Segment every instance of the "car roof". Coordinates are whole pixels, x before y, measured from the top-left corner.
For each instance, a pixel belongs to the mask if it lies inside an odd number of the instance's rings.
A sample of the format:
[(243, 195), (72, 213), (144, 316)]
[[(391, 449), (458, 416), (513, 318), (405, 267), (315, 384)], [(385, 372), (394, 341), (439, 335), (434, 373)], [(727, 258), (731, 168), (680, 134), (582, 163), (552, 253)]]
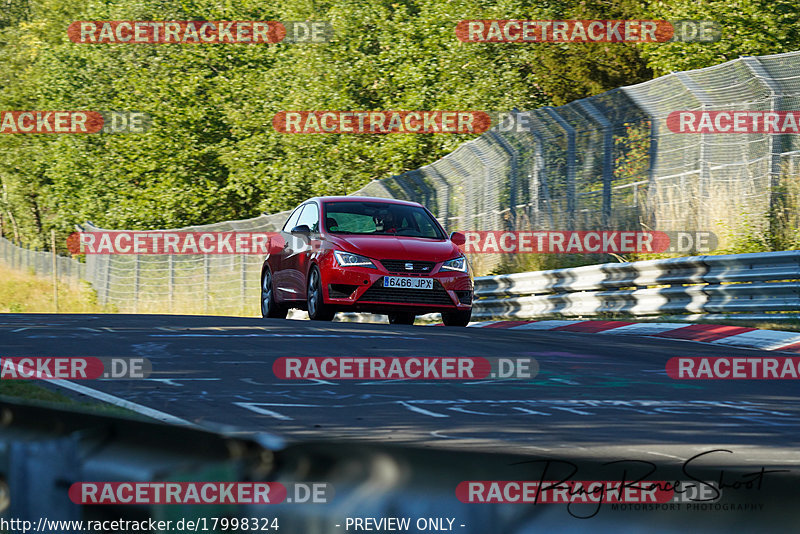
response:
[(381, 197), (355, 196), (323, 196), (321, 197), (314, 197), (305, 201), (317, 201), (322, 203), (333, 202), (363, 201), (372, 202), (380, 202), (405, 205), (419, 207), (423, 206), (416, 202), (406, 201), (398, 199)]

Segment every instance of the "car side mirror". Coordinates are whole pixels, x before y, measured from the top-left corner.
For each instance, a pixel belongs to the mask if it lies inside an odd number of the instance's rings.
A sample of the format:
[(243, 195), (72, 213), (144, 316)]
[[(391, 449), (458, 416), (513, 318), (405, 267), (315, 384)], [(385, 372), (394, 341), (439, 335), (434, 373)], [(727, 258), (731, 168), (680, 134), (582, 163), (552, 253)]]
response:
[(466, 242), (466, 235), (460, 232), (452, 232), (450, 236), (450, 240), (457, 246), (463, 246)]
[(310, 228), (306, 225), (299, 225), (292, 228), (291, 233), (294, 234), (309, 235), (311, 232)]

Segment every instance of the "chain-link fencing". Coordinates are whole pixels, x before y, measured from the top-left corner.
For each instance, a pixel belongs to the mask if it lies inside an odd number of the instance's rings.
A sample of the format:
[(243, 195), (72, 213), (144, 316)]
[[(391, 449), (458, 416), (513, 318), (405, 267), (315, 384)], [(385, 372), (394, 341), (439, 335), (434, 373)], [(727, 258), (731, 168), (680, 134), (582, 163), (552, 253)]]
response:
[[(41, 251), (24, 247), (0, 236), (0, 260), (9, 268), (33, 274), (37, 276), (52, 278), (54, 265), (54, 255), (49, 251)], [(70, 257), (55, 255), (55, 262), (56, 275), (60, 281), (78, 285), (80, 280), (85, 279), (85, 265)]]

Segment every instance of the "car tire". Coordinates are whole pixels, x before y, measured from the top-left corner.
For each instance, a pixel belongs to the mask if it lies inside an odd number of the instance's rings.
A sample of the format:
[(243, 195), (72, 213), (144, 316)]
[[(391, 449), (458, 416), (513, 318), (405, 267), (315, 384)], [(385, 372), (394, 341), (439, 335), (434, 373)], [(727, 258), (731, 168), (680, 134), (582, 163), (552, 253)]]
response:
[(321, 276), (318, 268), (314, 265), (309, 272), (307, 291), (307, 310), (309, 319), (320, 321), (331, 321), (336, 313), (334, 308), (325, 304), (322, 289)]
[(467, 326), (470, 321), (471, 317), (471, 309), (466, 311), (446, 312), (442, 312), (442, 319), (445, 326), (458, 326), (463, 327)]
[(271, 271), (267, 268), (262, 275), (261, 286), (261, 310), (263, 318), (286, 318), (288, 311), (287, 307), (276, 302)]
[(388, 319), (390, 324), (413, 325), (416, 318), (416, 315), (412, 313), (402, 312), (392, 313), (388, 314)]

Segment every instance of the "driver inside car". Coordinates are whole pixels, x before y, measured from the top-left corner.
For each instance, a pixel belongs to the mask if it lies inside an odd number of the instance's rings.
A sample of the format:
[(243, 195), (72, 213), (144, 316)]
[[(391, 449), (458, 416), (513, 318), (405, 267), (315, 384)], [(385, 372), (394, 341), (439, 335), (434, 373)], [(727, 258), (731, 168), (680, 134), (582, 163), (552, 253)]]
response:
[(389, 211), (385, 213), (382, 217), (375, 217), (376, 223), (376, 231), (380, 233), (396, 233), (398, 229), (398, 224), (395, 217), (393, 213)]

